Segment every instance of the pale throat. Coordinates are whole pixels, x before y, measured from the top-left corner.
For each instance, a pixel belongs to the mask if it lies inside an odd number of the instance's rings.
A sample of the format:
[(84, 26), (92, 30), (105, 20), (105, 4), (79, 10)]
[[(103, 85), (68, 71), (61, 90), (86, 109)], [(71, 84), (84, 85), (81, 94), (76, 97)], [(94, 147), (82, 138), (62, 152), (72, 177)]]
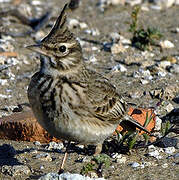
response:
[(40, 73), (53, 76), (54, 77), (68, 75), (78, 74), (83, 66), (84, 66), (83, 61), (74, 57), (66, 57), (62, 59), (59, 59), (59, 62), (52, 57), (44, 56), (40, 56), (41, 65), (40, 68)]

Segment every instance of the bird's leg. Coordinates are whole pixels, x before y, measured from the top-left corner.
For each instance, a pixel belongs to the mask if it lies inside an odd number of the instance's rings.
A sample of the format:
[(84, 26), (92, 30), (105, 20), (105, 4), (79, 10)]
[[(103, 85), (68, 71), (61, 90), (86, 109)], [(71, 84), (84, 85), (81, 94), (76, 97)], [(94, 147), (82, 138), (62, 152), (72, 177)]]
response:
[(62, 162), (61, 166), (58, 173), (59, 174), (63, 173), (64, 169), (65, 162), (67, 158), (68, 150), (70, 146), (70, 141), (68, 141), (68, 142), (65, 152)]
[(101, 153), (102, 149), (102, 144), (97, 144), (96, 147), (94, 155), (97, 155)]

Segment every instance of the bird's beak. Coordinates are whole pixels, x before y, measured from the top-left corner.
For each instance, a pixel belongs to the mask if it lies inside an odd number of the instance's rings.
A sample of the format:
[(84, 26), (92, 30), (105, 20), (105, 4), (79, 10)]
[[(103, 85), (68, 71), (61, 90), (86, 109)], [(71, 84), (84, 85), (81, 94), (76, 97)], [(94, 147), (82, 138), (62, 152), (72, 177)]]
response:
[(36, 52), (47, 56), (47, 54), (42, 50), (41, 45), (42, 44), (36, 44), (32, 45), (26, 46), (26, 48)]

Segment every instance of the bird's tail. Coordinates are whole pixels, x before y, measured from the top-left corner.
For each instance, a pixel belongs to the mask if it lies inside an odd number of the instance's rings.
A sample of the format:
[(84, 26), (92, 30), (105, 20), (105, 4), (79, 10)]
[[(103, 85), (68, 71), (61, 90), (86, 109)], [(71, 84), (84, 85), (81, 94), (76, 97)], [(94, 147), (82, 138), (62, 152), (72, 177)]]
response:
[(149, 131), (138, 122), (130, 116), (129, 115), (125, 115), (124, 118), (124, 119), (120, 124), (121, 126), (127, 130), (130, 130), (135, 131), (136, 129), (137, 128), (141, 130), (146, 132), (147, 133), (151, 134)]

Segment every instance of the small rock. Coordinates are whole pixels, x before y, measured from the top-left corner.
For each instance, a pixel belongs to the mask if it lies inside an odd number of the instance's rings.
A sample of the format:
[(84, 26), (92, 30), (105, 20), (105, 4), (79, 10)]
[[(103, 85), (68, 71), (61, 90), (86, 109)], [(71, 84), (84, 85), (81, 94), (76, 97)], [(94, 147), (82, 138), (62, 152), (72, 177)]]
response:
[(0, 85), (3, 86), (8, 84), (8, 83), (7, 79), (0, 79)]
[(113, 43), (118, 43), (120, 39), (120, 37), (121, 37), (119, 33), (115, 32), (113, 32), (109, 34), (110, 37)]
[(126, 0), (126, 3), (130, 5), (130, 6), (134, 6), (142, 3), (142, 0)]
[(88, 27), (88, 25), (86, 23), (82, 22), (79, 23), (80, 29), (87, 29)]
[(116, 71), (126, 72), (127, 71), (127, 67), (126, 69), (125, 66), (121, 64), (118, 64), (112, 68), (112, 71), (118, 72)]
[(2, 170), (1, 170), (3, 174), (6, 174), (10, 176), (15, 176), (24, 174), (28, 175), (30, 173), (30, 169), (26, 166), (22, 165), (18, 165), (10, 166), (4, 165), (3, 167), (2, 165)]
[(34, 145), (39, 146), (41, 146), (41, 143), (39, 141), (35, 141), (34, 144)]
[(63, 143), (57, 143), (52, 141), (52, 142), (49, 143), (48, 146), (45, 147), (45, 149), (50, 150), (56, 150), (60, 152), (61, 152), (61, 151), (64, 147)]
[(84, 32), (87, 34), (89, 34), (93, 36), (99, 36), (100, 34), (99, 30), (96, 28), (92, 29), (86, 29)]
[(9, 95), (0, 94), (0, 98), (7, 99), (12, 97), (13, 96)]
[(159, 71), (158, 74), (159, 77), (164, 77), (168, 74), (167, 73), (163, 71)]
[(171, 112), (174, 108), (172, 104), (171, 103), (167, 103), (169, 104), (165, 106), (165, 109), (168, 111), (166, 112)]
[(34, 159), (38, 159), (44, 161), (52, 161), (52, 159), (49, 153), (43, 153), (39, 154), (35, 155), (37, 156), (33, 156)]
[(118, 159), (122, 158), (122, 154), (115, 153), (113, 154), (112, 155), (113, 160), (114, 159)]
[(166, 69), (166, 67), (171, 65), (171, 63), (172, 62), (168, 61), (164, 60), (166, 61), (161, 61), (159, 64), (160, 67)]
[(166, 147), (168, 148), (164, 148), (165, 153), (169, 154), (173, 154), (175, 151), (176, 150), (175, 147)]
[(94, 63), (97, 62), (97, 58), (93, 55), (89, 57), (89, 61)]
[(165, 162), (162, 166), (162, 168), (168, 168), (168, 164), (166, 163)]
[(161, 159), (163, 157), (161, 156), (160, 155), (160, 154), (158, 150), (153, 151), (148, 153), (149, 156), (154, 157), (157, 159)]
[(160, 131), (161, 129), (162, 121), (157, 115), (155, 121), (155, 126), (154, 131)]
[(177, 64), (173, 64), (169, 69), (170, 72), (173, 73), (179, 74), (179, 65)]
[(123, 4), (124, 6), (125, 0), (110, 0), (112, 5), (114, 5)]
[(59, 175), (60, 174), (54, 173), (49, 173), (39, 178), (38, 180), (106, 180), (103, 178), (94, 178), (96, 179), (92, 178), (86, 176), (83, 176), (79, 174), (63, 173)]
[(136, 168), (141, 166), (139, 163), (135, 162), (134, 161), (131, 165), (132, 168)]
[(126, 163), (127, 159), (124, 155), (122, 158), (116, 158), (116, 162), (120, 164)]
[(79, 26), (79, 21), (76, 19), (69, 19), (68, 22), (69, 29), (71, 29), (75, 28)]
[(149, 83), (149, 81), (144, 79), (141, 79), (140, 82), (144, 85)]
[(163, 41), (162, 41), (159, 43), (162, 49), (164, 49), (167, 48), (165, 49), (170, 48), (174, 48), (175, 47), (173, 43), (171, 41), (167, 40)]
[(126, 50), (122, 44), (123, 43), (118, 43), (120, 44), (113, 44), (111, 48), (111, 53), (113, 54), (117, 54), (125, 52)]

